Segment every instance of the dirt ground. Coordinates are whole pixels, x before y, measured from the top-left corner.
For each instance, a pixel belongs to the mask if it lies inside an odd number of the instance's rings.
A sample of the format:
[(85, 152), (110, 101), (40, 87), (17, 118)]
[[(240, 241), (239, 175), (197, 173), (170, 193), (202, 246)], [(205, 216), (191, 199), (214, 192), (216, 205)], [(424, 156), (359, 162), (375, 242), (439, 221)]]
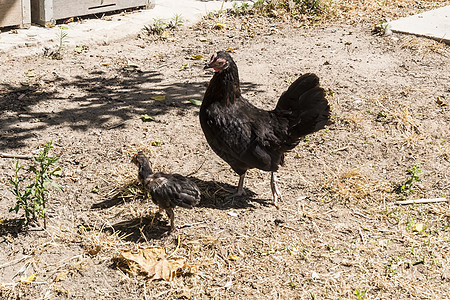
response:
[[(63, 175), (54, 179), (65, 191), (50, 190), (47, 230), (37, 226), (17, 227), (18, 215), (7, 210), (16, 203), (8, 178), (14, 174), (13, 159), (0, 157), (0, 299), (385, 299), (450, 299), (450, 212), (448, 203), (431, 203), (419, 205), (397, 205), (399, 199), (450, 197), (450, 49), (447, 45), (425, 39), (402, 35), (380, 36), (371, 32), (384, 11), (373, 17), (337, 18), (309, 26), (280, 18), (267, 18), (223, 16), (171, 32), (163, 39), (144, 35), (100, 46), (86, 45), (81, 53), (74, 52), (75, 45), (67, 45), (59, 61), (41, 55), (17, 58), (5, 54), (0, 57), (1, 153), (27, 154), (52, 140)], [(256, 170), (248, 171), (245, 186), (250, 196), (224, 200), (238, 183), (238, 177), (208, 146), (199, 125), (198, 107), (189, 100), (201, 100), (213, 72), (203, 70), (203, 65), (213, 52), (229, 48), (239, 68), (243, 95), (258, 107), (272, 109), (280, 95), (298, 75), (308, 72), (316, 73), (327, 91), (333, 118), (327, 128), (304, 139), (286, 158), (285, 164), (278, 173), (283, 197), (278, 210), (271, 205), (270, 174)], [(157, 208), (142, 192), (137, 182), (137, 169), (130, 162), (132, 154), (140, 149), (150, 154), (154, 170), (180, 173), (191, 177), (202, 189), (202, 202), (192, 210), (177, 208), (175, 212), (177, 231), (167, 235), (168, 218), (156, 215)], [(115, 259), (122, 251), (160, 245), (171, 255), (186, 258), (186, 264), (171, 281), (149, 281), (142, 275), (130, 274), (118, 267)], [(396, 188), (406, 181), (414, 165), (422, 171), (414, 192), (403, 196)], [(410, 14), (414, 9), (405, 5), (389, 12), (402, 15)], [(140, 117), (146, 113), (155, 120), (145, 123)], [(214, 29), (217, 23), (225, 24), (226, 28)], [(20, 164), (27, 166), (29, 161), (21, 159)]]

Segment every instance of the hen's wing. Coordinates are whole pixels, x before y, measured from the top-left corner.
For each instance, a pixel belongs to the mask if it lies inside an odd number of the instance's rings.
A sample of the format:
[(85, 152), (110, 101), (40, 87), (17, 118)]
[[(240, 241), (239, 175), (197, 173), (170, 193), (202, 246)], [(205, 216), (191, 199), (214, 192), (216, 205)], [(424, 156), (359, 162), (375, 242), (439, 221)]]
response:
[(276, 167), (282, 155), (273, 150), (280, 145), (279, 135), (275, 132), (278, 121), (274, 113), (265, 111), (257, 108), (242, 98), (231, 105), (225, 106), (218, 104), (212, 104), (206, 112), (207, 125), (209, 133), (205, 133), (212, 149), (223, 159), (228, 162), (233, 169), (239, 174), (243, 174), (247, 169), (256, 168), (269, 171)]

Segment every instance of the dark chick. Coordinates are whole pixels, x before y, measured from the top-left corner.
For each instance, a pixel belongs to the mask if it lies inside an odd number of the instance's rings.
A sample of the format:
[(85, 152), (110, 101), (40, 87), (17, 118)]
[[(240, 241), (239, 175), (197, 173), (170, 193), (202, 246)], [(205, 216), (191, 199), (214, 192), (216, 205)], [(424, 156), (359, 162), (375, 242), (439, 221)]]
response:
[(145, 190), (149, 192), (154, 203), (159, 206), (161, 212), (163, 208), (166, 212), (170, 220), (171, 230), (175, 229), (173, 208), (176, 206), (180, 206), (186, 208), (191, 208), (199, 203), (201, 194), (196, 184), (180, 174), (153, 173), (148, 158), (142, 153), (138, 153), (132, 158), (132, 162), (139, 167), (138, 177)]
[(246, 170), (254, 168), (271, 172), (271, 187), (274, 205), (277, 206), (277, 201), (281, 194), (277, 185), (277, 178), (275, 173), (283, 163), (285, 153), (293, 148), (298, 144), (300, 139), (306, 135), (322, 129), (328, 121), (330, 112), (329, 105), (325, 97), (325, 92), (319, 85), (319, 78), (313, 74), (305, 74), (298, 78), (281, 96), (274, 110), (268, 111), (257, 108), (242, 97), (237, 66), (229, 54), (221, 51), (214, 54), (205, 68), (213, 68), (215, 73), (208, 86), (200, 110), (200, 123), (208, 143), (218, 156), (225, 160), (240, 177), (237, 191), (233, 196), (238, 196), (244, 193), (243, 186)]

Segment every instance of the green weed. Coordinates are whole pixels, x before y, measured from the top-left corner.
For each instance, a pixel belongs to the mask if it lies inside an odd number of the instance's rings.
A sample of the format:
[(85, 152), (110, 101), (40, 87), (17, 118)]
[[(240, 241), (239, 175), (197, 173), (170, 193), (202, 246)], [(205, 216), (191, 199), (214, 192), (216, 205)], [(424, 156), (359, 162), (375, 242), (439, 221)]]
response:
[(182, 26), (184, 22), (180, 14), (175, 14), (173, 18), (169, 21), (168, 28), (171, 29), (177, 29), (177, 28)]
[(411, 169), (407, 169), (407, 172), (409, 175), (404, 183), (400, 184), (398, 189), (401, 195), (401, 198), (405, 198), (409, 195), (416, 189), (417, 183), (421, 181), (420, 175), (421, 176), (423, 172), (421, 171), (417, 165), (414, 165)]
[(59, 29), (57, 33), (57, 40), (58, 42), (56, 46), (52, 47), (46, 47), (44, 50), (44, 56), (51, 57), (49, 58), (60, 60), (63, 58), (62, 55), (62, 51), (67, 43), (69, 42), (68, 39), (68, 34), (66, 30), (69, 28), (66, 26), (59, 26)]
[(168, 23), (162, 19), (156, 18), (155, 17), (152, 24), (148, 26), (144, 26), (144, 30), (146, 30), (149, 35), (161, 35), (166, 29), (168, 25)]
[[(26, 176), (20, 176), (19, 173), (23, 168), (16, 159), (14, 160), (15, 168), (15, 172), (14, 177), (10, 177), (9, 180), (13, 187), (11, 191), (16, 197), (16, 205), (9, 210), (17, 213), (22, 209), (24, 212), (24, 223), (25, 225), (40, 218), (44, 219), (44, 228), (46, 228), (46, 208), (48, 200), (47, 196), (49, 192), (48, 185), (52, 185), (60, 191), (62, 190), (52, 179), (53, 177), (61, 174), (61, 169), (58, 167), (51, 169), (52, 166), (60, 159), (54, 155), (50, 156), (49, 153), (53, 147), (51, 141), (45, 145), (43, 150), (39, 152), (37, 156), (32, 158), (33, 164), (29, 167), (29, 171), (33, 174), (33, 178)], [(31, 181), (31, 183), (22, 190), (22, 184)]]
[(355, 295), (356, 293), (357, 300), (363, 300), (366, 298), (364, 298), (366, 294), (366, 291), (357, 289), (355, 289)]
[(380, 22), (379, 24), (375, 26), (374, 32), (379, 34), (382, 35), (387, 35), (391, 33), (391, 25), (385, 20), (380, 20)]
[(168, 22), (162, 19), (158, 18), (153, 19), (153, 23), (150, 25), (145, 25), (144, 28), (148, 35), (156, 35), (161, 36), (165, 32), (168, 30), (174, 30), (183, 25), (184, 22), (180, 14), (175, 14), (173, 18), (169, 21)]
[(248, 10), (249, 8), (249, 4), (245, 2), (239, 4), (238, 2), (233, 2), (232, 7), (232, 12), (237, 16), (245, 14)]

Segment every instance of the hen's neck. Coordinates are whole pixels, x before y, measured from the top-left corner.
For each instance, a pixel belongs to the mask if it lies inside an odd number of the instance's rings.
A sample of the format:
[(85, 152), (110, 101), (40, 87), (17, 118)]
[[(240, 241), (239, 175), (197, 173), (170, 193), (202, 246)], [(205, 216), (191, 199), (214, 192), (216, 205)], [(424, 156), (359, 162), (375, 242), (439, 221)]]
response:
[(236, 65), (233, 61), (228, 68), (220, 72), (216, 72), (211, 80), (207, 90), (205, 94), (204, 101), (209, 102), (219, 102), (224, 105), (228, 105), (234, 103), (237, 99), (241, 97), (241, 93), (240, 88), (238, 70)]

